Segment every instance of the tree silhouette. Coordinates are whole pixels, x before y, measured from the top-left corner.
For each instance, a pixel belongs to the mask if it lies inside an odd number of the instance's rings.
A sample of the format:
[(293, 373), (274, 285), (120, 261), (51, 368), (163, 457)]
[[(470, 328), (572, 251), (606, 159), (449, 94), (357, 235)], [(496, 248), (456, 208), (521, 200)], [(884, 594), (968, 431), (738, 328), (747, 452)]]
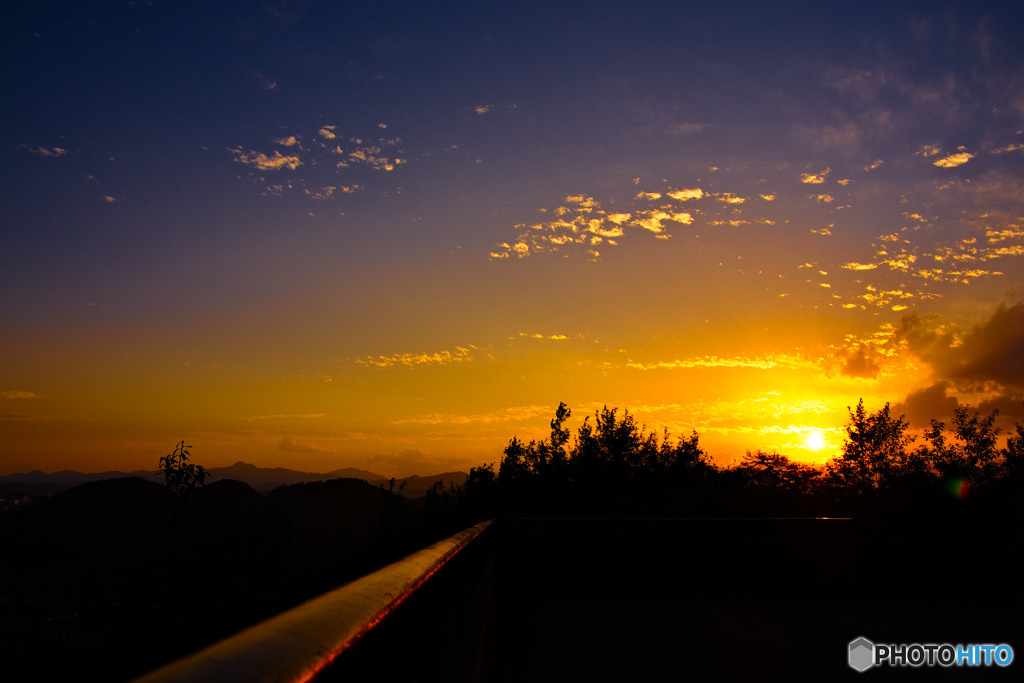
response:
[[(924, 451), (936, 473), (942, 477), (952, 477), (968, 479), (977, 482), (993, 479), (997, 473), (1000, 457), (996, 444), (1001, 430), (993, 425), (998, 414), (997, 409), (984, 418), (976, 411), (970, 415), (970, 406), (956, 406), (949, 431), (943, 422), (932, 419), (930, 429), (926, 431), (925, 438), (931, 446)], [(945, 431), (951, 432), (952, 440), (946, 440)]]
[(747, 451), (739, 466), (749, 484), (756, 486), (780, 488), (800, 493), (804, 493), (811, 490), (821, 472), (810, 466), (792, 461), (786, 456), (773, 452), (769, 453), (759, 450), (754, 453)]
[(197, 487), (205, 485), (205, 480), (209, 475), (204, 467), (193, 463), (189, 462), (190, 452), (185, 448), (183, 439), (175, 447), (172, 453), (161, 457), (159, 461), (159, 468), (164, 475), (164, 487), (179, 498), (185, 496)]
[(902, 415), (893, 417), (889, 403), (876, 413), (868, 413), (861, 398), (855, 410), (848, 408), (850, 421), (845, 427), (846, 434), (841, 455), (829, 463), (828, 472), (834, 483), (863, 491), (875, 489), (920, 469), (917, 463), (908, 455), (907, 448), (915, 439), (907, 434), (908, 424)]

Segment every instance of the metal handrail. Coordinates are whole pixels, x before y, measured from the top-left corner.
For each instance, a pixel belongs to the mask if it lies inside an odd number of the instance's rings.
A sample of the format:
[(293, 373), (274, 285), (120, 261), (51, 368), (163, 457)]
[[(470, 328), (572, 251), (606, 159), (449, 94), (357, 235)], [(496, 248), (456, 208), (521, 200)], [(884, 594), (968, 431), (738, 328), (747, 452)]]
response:
[(467, 529), (392, 564), (228, 638), (195, 654), (176, 661), (138, 679), (136, 683), (251, 681), (263, 683), (294, 683), (308, 681), (374, 627), (490, 525), (490, 520)]

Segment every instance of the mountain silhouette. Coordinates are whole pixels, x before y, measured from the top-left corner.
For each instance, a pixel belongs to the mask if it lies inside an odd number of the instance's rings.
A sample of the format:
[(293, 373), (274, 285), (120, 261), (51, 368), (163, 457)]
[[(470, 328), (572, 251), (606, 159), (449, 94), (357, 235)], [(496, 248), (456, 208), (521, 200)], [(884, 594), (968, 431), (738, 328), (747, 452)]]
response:
[[(279, 467), (264, 468), (238, 460), (232, 466), (208, 468), (209, 481), (232, 480), (244, 482), (260, 493), (267, 493), (280, 486), (337, 479), (359, 479), (377, 486), (388, 486), (390, 479), (380, 474), (356, 468), (340, 468), (324, 473), (306, 472)], [(34, 470), (30, 472), (0, 476), (0, 494), (25, 494), (37, 496), (51, 496), (89, 482), (135, 477), (152, 482), (162, 482), (162, 474), (154, 470), (142, 470), (130, 472), (110, 471), (99, 473), (85, 473), (69, 470), (50, 473)], [(465, 482), (467, 474), (462, 472), (447, 472), (436, 475), (396, 478), (394, 490), (409, 498), (421, 497), (438, 481), (447, 486), (449, 482), (458, 486)]]

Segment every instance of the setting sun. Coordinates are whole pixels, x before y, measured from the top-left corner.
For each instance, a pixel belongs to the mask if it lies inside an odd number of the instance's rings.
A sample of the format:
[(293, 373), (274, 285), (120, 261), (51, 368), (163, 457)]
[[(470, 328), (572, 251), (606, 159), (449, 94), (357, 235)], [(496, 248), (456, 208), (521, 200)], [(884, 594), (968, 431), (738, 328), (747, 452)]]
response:
[(821, 431), (817, 429), (812, 429), (805, 435), (805, 444), (808, 449), (817, 452), (825, 448), (827, 444)]

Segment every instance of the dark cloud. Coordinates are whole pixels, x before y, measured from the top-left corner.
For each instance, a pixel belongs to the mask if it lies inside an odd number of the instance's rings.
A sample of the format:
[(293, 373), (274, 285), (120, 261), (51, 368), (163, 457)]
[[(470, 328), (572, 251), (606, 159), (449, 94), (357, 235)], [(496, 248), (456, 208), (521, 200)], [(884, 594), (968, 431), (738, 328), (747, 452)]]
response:
[(944, 356), (954, 342), (954, 337), (950, 334), (936, 330), (939, 316), (920, 316), (916, 311), (902, 316), (898, 327), (894, 335), (894, 342), (905, 341), (912, 352), (924, 360), (933, 363)]
[(939, 379), (927, 388), (911, 393), (894, 408), (906, 415), (912, 427), (928, 427), (930, 419), (948, 420), (959, 403), (956, 394), (960, 392), (979, 392), (986, 397), (972, 407), (985, 416), (997, 409), (1006, 427), (1008, 422), (1024, 418), (1024, 303), (1009, 307), (1001, 304), (989, 319), (959, 334), (935, 329), (936, 318), (923, 318), (914, 313), (903, 316), (896, 334), (897, 339), (906, 341), (910, 350), (931, 365), (934, 373)]
[(907, 419), (911, 428), (926, 428), (930, 426), (930, 419), (937, 419), (946, 422), (960, 404), (956, 397), (947, 394), (950, 387), (949, 382), (941, 381), (921, 390), (908, 394), (904, 401), (896, 404), (893, 408), (893, 412), (898, 415), (902, 413)]
[(946, 376), (959, 383), (982, 384), (995, 381), (1007, 388), (1024, 389), (1024, 303), (1008, 308), (1002, 304), (989, 320), (973, 328), (963, 338), (963, 344), (951, 349), (944, 363), (940, 363), (938, 369)]
[(880, 370), (880, 366), (868, 351), (863, 347), (859, 347), (851, 355), (846, 358), (842, 368), (842, 373), (848, 376), (866, 378), (876, 378)]

